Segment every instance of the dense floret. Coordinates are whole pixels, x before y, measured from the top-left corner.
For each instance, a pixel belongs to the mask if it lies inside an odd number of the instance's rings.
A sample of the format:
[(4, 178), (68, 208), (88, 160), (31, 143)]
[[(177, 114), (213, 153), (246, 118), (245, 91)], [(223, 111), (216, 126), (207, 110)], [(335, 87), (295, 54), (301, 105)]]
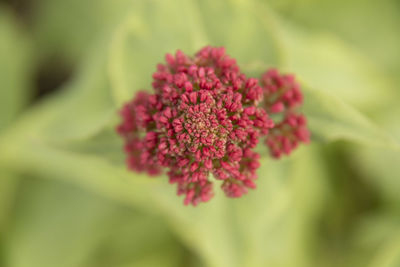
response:
[(165, 64), (159, 64), (153, 76), (153, 94), (139, 92), (132, 102), (127, 103), (121, 111), (123, 121), (118, 127), (118, 132), (125, 138), (128, 166), (134, 171), (146, 171), (150, 174), (158, 174), (166, 167), (170, 183), (177, 183), (179, 195), (185, 195), (184, 203), (195, 205), (209, 200), (213, 195), (211, 175), (222, 182), (222, 188), (228, 197), (239, 197), (255, 186), (256, 170), (259, 166), (259, 155), (253, 151), (261, 135), (267, 135), (274, 124), (267, 114), (266, 110), (257, 106), (263, 99), (264, 92), (257, 79), (247, 77), (241, 72), (235, 61), (226, 54), (224, 48), (204, 47), (194, 57), (190, 57), (179, 51), (174, 55), (167, 54)]

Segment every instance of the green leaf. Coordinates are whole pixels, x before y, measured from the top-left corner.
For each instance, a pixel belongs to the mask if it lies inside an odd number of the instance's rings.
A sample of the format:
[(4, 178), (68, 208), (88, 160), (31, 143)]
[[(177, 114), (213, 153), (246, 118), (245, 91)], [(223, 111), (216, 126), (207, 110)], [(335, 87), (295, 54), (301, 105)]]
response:
[(305, 113), (309, 122), (309, 126), (313, 134), (314, 138), (321, 139), (326, 141), (343, 140), (350, 140), (364, 145), (373, 146), (379, 146), (397, 150), (400, 148), (398, 143), (392, 138), (381, 128), (374, 124), (361, 113), (335, 96), (323, 91), (313, 89), (307, 86), (303, 86), (303, 90), (305, 95), (304, 113)]
[[(373, 147), (363, 147), (356, 150), (350, 151), (354, 164), (358, 166), (359, 171), (368, 182), (374, 185), (374, 187), (380, 191), (384, 200), (391, 203), (400, 203), (400, 197), (398, 193), (400, 189), (400, 181), (399, 177), (400, 169), (399, 163), (400, 161), (400, 152), (389, 149)], [(398, 119), (400, 115), (400, 109), (396, 107), (388, 109), (386, 112), (381, 113), (377, 116), (377, 120), (396, 137), (396, 140), (400, 141), (400, 126), (398, 122)]]
[(400, 160), (400, 152), (382, 148), (369, 148), (365, 147), (351, 152), (354, 158), (354, 164), (357, 165), (365, 180), (372, 184), (382, 194), (382, 198), (387, 202), (392, 203), (400, 203), (400, 197), (398, 193), (400, 189), (400, 182), (399, 178), (400, 168), (399, 164)]
[(261, 14), (257, 11), (257, 7), (254, 1), (229, 0), (225, 1), (201, 0), (197, 0), (198, 9), (202, 19), (207, 36), (210, 41), (210, 45), (226, 47), (228, 53), (238, 61), (239, 66), (244, 66), (250, 70), (262, 63), (270, 65), (277, 65), (283, 58), (279, 36), (279, 29), (273, 20), (271, 13), (265, 12)]
[(399, 219), (397, 212), (384, 211), (368, 216), (359, 223), (356, 231), (355, 231), (351, 257), (353, 261), (360, 262), (357, 266), (380, 267), (382, 266), (387, 267), (394, 267), (399, 265), (400, 261), (400, 242)]
[[(332, 33), (344, 40), (348, 44), (352, 44), (352, 50), (357, 55), (361, 52), (378, 66), (383, 67), (385, 72), (390, 72), (394, 77), (398, 77), (396, 69), (399, 69), (400, 56), (397, 52), (400, 44), (400, 34), (392, 34), (397, 32), (400, 22), (400, 18), (398, 14), (398, 2), (391, 0), (385, 0), (377, 2), (373, 0), (344, 0), (330, 1), (308, 0), (282, 0), (274, 1), (268, 0), (267, 3), (273, 5), (276, 10), (286, 19), (290, 19), (297, 26), (302, 26), (306, 27), (315, 33), (324, 32)], [(354, 56), (349, 55), (351, 59)]]
[(106, 42), (101, 42), (94, 47), (91, 54), (84, 62), (78, 70), (78, 74), (70, 81), (58, 92), (43, 100), (27, 112), (9, 129), (6, 130), (0, 138), (6, 142), (10, 142), (14, 140), (28, 139), (34, 142), (41, 142), (45, 140), (49, 142), (57, 142), (89, 138), (100, 131), (116, 117), (117, 112), (110, 93), (110, 89), (106, 74), (106, 60), (104, 54), (106, 47)]
[(19, 178), (17, 175), (13, 174), (3, 168), (0, 174), (0, 236), (6, 232), (9, 225), (10, 213), (14, 204), (15, 196), (19, 182)]
[(182, 258), (189, 259), (191, 255), (189, 255), (171, 232), (165, 222), (161, 217), (150, 214), (137, 212), (126, 209), (125, 211), (121, 211), (117, 219), (114, 223), (112, 229), (104, 240), (97, 249), (96, 253), (92, 256), (89, 265), (95, 267), (103, 267), (114, 266), (118, 267), (137, 266), (170, 266), (172, 267), (181, 266)]
[(393, 88), (388, 79), (369, 59), (363, 56), (358, 50), (345, 43), (331, 34), (322, 33), (310, 34), (298, 28), (292, 29), (285, 25), (286, 32), (283, 35), (285, 39), (285, 46), (287, 53), (287, 61), (285, 67), (306, 81), (311, 86), (335, 95), (352, 105), (360, 108), (364, 110), (372, 110), (377, 107), (384, 107), (391, 99), (390, 97), (394, 92)]
[(35, 37), (36, 49), (39, 57), (46, 59), (55, 55), (66, 61), (72, 65), (79, 64), (91, 51), (93, 44), (103, 41), (104, 37), (110, 34), (125, 16), (133, 9), (138, 1), (124, 0), (71, 0), (67, 1), (59, 0), (37, 0), (32, 7), (32, 21), (29, 26)]
[(81, 266), (93, 249), (95, 244), (102, 238), (110, 217), (115, 216), (109, 203), (76, 193), (77, 190), (63, 190), (62, 186), (55, 183), (43, 183), (30, 178), (25, 186), (16, 210), (13, 227), (8, 235), (8, 245), (6, 257), (8, 266), (21, 267), (27, 266), (31, 267), (38, 266), (44, 267), (49, 266)]
[(159, 179), (150, 179), (145, 175), (136, 174), (127, 172), (122, 162), (113, 163), (99, 155), (93, 155), (74, 152), (52, 146), (37, 141), (32, 143), (22, 141), (19, 145), (19, 148), (12, 145), (3, 145), (0, 155), (0, 162), (15, 172), (27, 172), (40, 177), (64, 180), (78, 185), (85, 188), (95, 189), (99, 193), (103, 194), (109, 197), (138, 207), (145, 208), (152, 204), (147, 195), (151, 189), (161, 185)]
[(0, 93), (0, 131), (7, 126), (18, 116), (30, 97), (30, 81), (33, 61), (31, 40), (25, 34), (11, 12), (0, 5)]
[[(64, 267), (95, 266), (120, 266), (138, 263), (151, 259), (151, 255), (159, 255), (164, 261), (165, 266), (178, 266), (182, 253), (181, 248), (163, 222), (157, 217), (137, 212), (100, 197), (56, 181), (29, 179), (24, 183), (13, 219), (14, 224), (7, 236), (8, 246), (6, 252), (7, 266), (14, 267), (34, 266), (47, 267), (59, 266)], [(152, 254), (153, 249), (161, 250), (161, 253)]]
[(276, 36), (279, 40), (283, 56), (280, 67), (300, 77), (314, 88), (328, 92), (337, 96), (351, 105), (366, 111), (374, 110), (379, 107), (384, 107), (392, 100), (390, 96), (395, 93), (393, 85), (384, 70), (377, 67), (371, 59), (362, 53), (359, 49), (344, 41), (332, 33), (328, 33), (323, 31), (311, 31), (287, 20), (270, 10), (266, 4), (259, 4), (258, 12), (270, 14), (270, 21), (275, 24), (278, 32)]
[(375, 257), (372, 261), (369, 266), (372, 267), (395, 267), (399, 265), (400, 263), (400, 233), (396, 233), (396, 236), (391, 238), (391, 239), (383, 248)]

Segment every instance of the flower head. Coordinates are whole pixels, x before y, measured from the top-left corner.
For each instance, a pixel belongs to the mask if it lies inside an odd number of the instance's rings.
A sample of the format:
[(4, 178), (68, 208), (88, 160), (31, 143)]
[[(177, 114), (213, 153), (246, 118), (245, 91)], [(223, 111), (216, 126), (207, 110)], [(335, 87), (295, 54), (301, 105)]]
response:
[(280, 74), (277, 69), (270, 69), (262, 75), (260, 82), (263, 88), (264, 96), (264, 106), (268, 112), (273, 113), (279, 113), (288, 110), (293, 109), (303, 104), (303, 96), (300, 89), (300, 85), (296, 81), (294, 75), (288, 74)]
[(268, 112), (276, 114), (280, 113), (281, 120), (278, 120), (275, 125), (266, 136), (265, 143), (269, 147), (271, 155), (276, 158), (280, 158), (282, 154), (288, 155), (297, 147), (299, 143), (308, 143), (310, 139), (310, 134), (307, 126), (307, 122), (305, 116), (299, 113), (298, 108), (303, 104), (303, 96), (299, 85), (296, 81), (294, 75), (284, 74), (280, 74), (278, 70), (274, 69), (270, 69), (263, 74), (260, 81), (264, 94), (263, 106)]
[(305, 116), (301, 114), (291, 113), (285, 114), (284, 119), (280, 122), (271, 130), (266, 139), (266, 143), (270, 150), (272, 156), (276, 158), (280, 158), (283, 153), (287, 155), (291, 153), (291, 151), (297, 148), (298, 144), (302, 142), (307, 144), (310, 140), (310, 134), (308, 130)]
[(166, 64), (159, 64), (153, 76), (153, 94), (139, 92), (133, 101), (125, 105), (121, 112), (123, 121), (118, 127), (118, 131), (125, 140), (128, 166), (135, 171), (146, 171), (151, 174), (157, 174), (166, 168), (170, 183), (177, 183), (178, 195), (185, 195), (184, 203), (195, 205), (209, 200), (213, 195), (211, 175), (222, 182), (222, 188), (228, 197), (239, 197), (255, 186), (256, 170), (259, 166), (259, 155), (252, 150), (257, 144), (260, 135), (266, 135), (274, 125), (264, 109), (256, 106), (262, 101), (264, 93), (257, 79), (247, 77), (241, 72), (235, 60), (229, 57), (223, 48), (204, 47), (193, 58), (178, 50), (175, 55), (166, 54)]

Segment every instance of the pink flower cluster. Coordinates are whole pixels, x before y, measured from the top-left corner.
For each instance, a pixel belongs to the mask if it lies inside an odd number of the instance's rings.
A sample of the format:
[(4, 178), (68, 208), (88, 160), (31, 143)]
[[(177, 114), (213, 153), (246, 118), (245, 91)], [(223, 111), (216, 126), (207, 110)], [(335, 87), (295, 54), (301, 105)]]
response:
[[(246, 193), (249, 188), (255, 188), (256, 170), (260, 166), (259, 155), (254, 150), (260, 138), (266, 136), (267, 143), (275, 156), (280, 150), (286, 151), (294, 147), (292, 141), (296, 137), (308, 138), (304, 117), (288, 117), (276, 125), (267, 112), (274, 113), (278, 112), (277, 103), (282, 103), (283, 107), (280, 111), (291, 110), (301, 96), (299, 88), (295, 89), (296, 93), (284, 93), (288, 90), (278, 82), (279, 75), (273, 76), (264, 74), (261, 85), (258, 79), (246, 77), (240, 70), (235, 60), (227, 55), (224, 48), (216, 48), (207, 46), (200, 50), (195, 56), (191, 57), (178, 50), (175, 55), (166, 54), (166, 64), (159, 64), (153, 76), (153, 94), (138, 92), (134, 99), (121, 109), (122, 122), (117, 128), (118, 133), (124, 138), (128, 167), (135, 171), (144, 171), (152, 175), (160, 174), (166, 168), (170, 183), (177, 184), (178, 195), (185, 195), (184, 203), (196, 205), (200, 202), (207, 202), (213, 195), (211, 175), (222, 182), (221, 188), (228, 197), (239, 197)], [(266, 101), (268, 94), (278, 94), (274, 103)], [(284, 134), (290, 141), (281, 140)], [(272, 129), (275, 139), (270, 138)], [(287, 125), (292, 129), (287, 131)]]
[(275, 122), (275, 125), (265, 139), (265, 143), (269, 148), (272, 156), (276, 158), (280, 158), (282, 154), (289, 155), (293, 149), (297, 147), (299, 143), (308, 143), (310, 139), (310, 134), (307, 127), (307, 122), (305, 116), (299, 113), (298, 109), (303, 103), (303, 96), (299, 85), (295, 80), (295, 76), (286, 74), (287, 75), (280, 74), (278, 70), (274, 69), (270, 69), (263, 74), (260, 81), (264, 94), (263, 106), (268, 112), (273, 114), (280, 113), (281, 119)]

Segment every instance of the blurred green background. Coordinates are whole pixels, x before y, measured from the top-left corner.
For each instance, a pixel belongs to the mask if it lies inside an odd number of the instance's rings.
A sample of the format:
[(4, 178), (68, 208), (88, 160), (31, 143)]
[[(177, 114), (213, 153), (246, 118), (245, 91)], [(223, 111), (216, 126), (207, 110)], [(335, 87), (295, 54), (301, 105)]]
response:
[[(169, 267), (255, 267), (260, 266), (283, 267), (396, 267), (400, 264), (400, 2), (395, 0), (225, 0), (1, 0), (0, 5), (0, 267)], [(255, 77), (271, 65), (296, 74), (303, 84), (306, 99), (303, 111), (309, 119), (313, 141), (282, 160), (263, 159), (259, 172), (258, 189), (239, 199), (227, 199), (218, 189), (214, 200), (195, 208), (185, 207), (165, 177), (153, 179), (126, 171), (120, 141), (113, 130), (118, 120), (117, 109), (138, 90), (150, 87), (152, 73), (165, 54), (180, 49), (190, 54), (207, 44), (226, 47), (229, 54), (237, 58), (244, 72)]]

